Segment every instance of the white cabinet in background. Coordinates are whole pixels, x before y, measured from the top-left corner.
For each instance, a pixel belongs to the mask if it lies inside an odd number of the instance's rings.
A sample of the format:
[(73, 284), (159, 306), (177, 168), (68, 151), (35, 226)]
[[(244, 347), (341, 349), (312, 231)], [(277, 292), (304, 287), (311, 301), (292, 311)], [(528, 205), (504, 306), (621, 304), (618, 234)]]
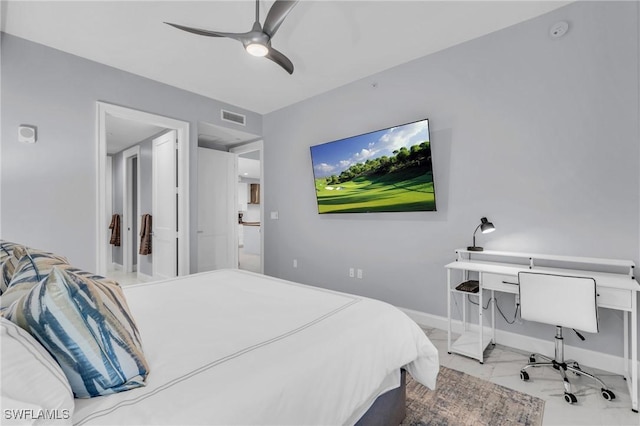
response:
[(250, 254), (260, 254), (260, 239), (261, 225), (244, 225), (244, 252)]

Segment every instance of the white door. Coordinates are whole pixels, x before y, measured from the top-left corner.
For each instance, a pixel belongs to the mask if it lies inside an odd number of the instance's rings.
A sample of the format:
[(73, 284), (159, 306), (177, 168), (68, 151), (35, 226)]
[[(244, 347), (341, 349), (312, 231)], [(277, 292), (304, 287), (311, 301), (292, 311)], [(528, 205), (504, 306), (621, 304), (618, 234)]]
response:
[(235, 155), (227, 152), (198, 147), (198, 272), (226, 268), (237, 268), (237, 246), (236, 242), (237, 220), (237, 194), (236, 187), (237, 179)]
[(153, 140), (152, 185), (152, 222), (153, 236), (152, 240), (153, 274), (154, 278), (161, 279), (171, 278), (177, 276), (177, 166), (176, 131), (171, 131)]

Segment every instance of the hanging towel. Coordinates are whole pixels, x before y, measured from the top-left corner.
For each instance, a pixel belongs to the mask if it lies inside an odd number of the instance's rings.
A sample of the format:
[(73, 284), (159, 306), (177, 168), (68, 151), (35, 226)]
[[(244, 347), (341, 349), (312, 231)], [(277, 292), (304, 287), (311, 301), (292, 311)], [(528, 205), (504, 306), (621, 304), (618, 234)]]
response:
[(113, 214), (110, 225), (109, 224), (109, 229), (111, 229), (111, 233), (110, 244), (117, 246), (121, 246), (120, 225), (120, 214)]
[(152, 241), (151, 237), (152, 231), (152, 216), (149, 214), (142, 215), (140, 230), (140, 246), (139, 255), (148, 255), (152, 253)]

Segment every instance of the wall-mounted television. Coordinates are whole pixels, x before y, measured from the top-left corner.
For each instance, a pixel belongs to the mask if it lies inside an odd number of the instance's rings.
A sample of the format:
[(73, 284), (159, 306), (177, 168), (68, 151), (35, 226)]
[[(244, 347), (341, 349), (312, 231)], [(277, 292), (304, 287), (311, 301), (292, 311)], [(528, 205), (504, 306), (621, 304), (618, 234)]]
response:
[(315, 189), (319, 214), (332, 213), (407, 212), (414, 211), (436, 211), (436, 205), (428, 119), (409, 123), (339, 140), (310, 147), (315, 183)]

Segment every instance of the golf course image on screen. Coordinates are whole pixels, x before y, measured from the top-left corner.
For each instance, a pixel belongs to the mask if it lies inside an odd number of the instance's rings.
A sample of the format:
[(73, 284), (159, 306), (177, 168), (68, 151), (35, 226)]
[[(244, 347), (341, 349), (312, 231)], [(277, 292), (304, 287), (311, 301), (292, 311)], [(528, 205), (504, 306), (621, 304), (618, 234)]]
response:
[(435, 211), (436, 207), (428, 119), (310, 147), (315, 181), (315, 189), (319, 213), (353, 213), (386, 212)]

